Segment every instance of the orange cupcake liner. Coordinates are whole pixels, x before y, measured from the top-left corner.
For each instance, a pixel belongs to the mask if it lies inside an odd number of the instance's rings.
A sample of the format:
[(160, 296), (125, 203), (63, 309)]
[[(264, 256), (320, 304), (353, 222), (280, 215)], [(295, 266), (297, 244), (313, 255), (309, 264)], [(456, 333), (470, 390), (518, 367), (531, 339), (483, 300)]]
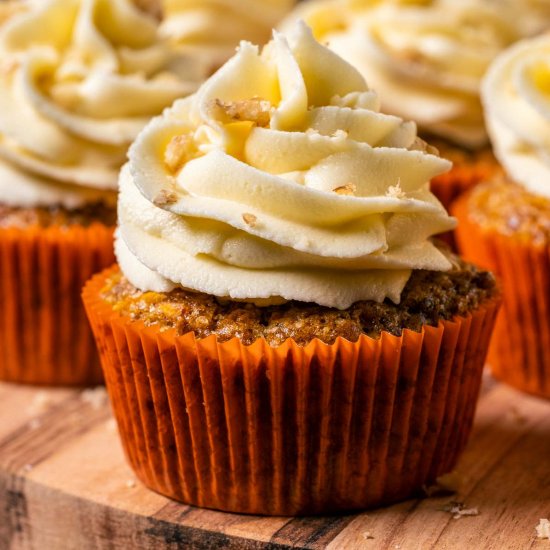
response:
[[(461, 196), (480, 183), (488, 180), (498, 172), (499, 168), (497, 164), (488, 160), (482, 160), (469, 164), (456, 164), (450, 171), (431, 180), (430, 186), (431, 190), (438, 199), (443, 205), (448, 212), (451, 208), (451, 205)], [(456, 238), (454, 232), (449, 232), (437, 237), (449, 245), (453, 250), (457, 250)]]
[(103, 378), (98, 356), (80, 296), (82, 287), (91, 276), (114, 262), (113, 245), (113, 229), (97, 223), (88, 227), (72, 226), (68, 228), (54, 227), (0, 228), (0, 294), (2, 302), (0, 309), (0, 380), (45, 385), (90, 385), (102, 383)]
[(315, 340), (303, 348), (290, 340), (275, 349), (262, 339), (247, 347), (237, 339), (221, 343), (213, 336), (198, 341), (192, 333), (179, 336), (173, 331), (163, 332), (116, 313), (99, 295), (107, 278), (117, 267), (94, 277), (84, 288), (83, 298), (100, 351), (106, 382), (127, 458), (139, 479), (152, 490), (188, 504), (234, 512), (275, 515), (314, 514), (366, 508), (405, 499), (453, 468), (471, 430), (486, 352), (498, 307), (497, 301), (489, 301), (468, 317), (443, 322), (437, 327), (425, 327), (421, 334), (406, 329), (400, 338), (384, 332), (378, 340), (363, 335), (356, 344), (339, 338), (332, 346)]
[(469, 215), (468, 195), (454, 204), (453, 213), (460, 221), (457, 233), (458, 244), (466, 259), (496, 273), (501, 281), (503, 300), (503, 306), (497, 321), (488, 359), (493, 375), (500, 380), (521, 390), (541, 397), (550, 398), (550, 249), (548, 245), (535, 245), (512, 235), (503, 235), (494, 230), (483, 228), (471, 220)]

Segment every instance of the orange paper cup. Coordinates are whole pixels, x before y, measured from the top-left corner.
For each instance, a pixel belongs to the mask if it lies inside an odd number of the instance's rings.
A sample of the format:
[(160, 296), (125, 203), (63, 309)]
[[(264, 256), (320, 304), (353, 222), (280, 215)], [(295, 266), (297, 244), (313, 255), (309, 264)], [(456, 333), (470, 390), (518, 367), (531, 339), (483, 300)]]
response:
[(0, 295), (2, 300), (0, 310), (0, 380), (45, 385), (92, 385), (101, 383), (103, 379), (97, 352), (81, 300), (81, 288), (90, 276), (113, 263), (113, 229), (96, 222), (89, 227), (73, 226), (67, 228), (55, 227), (0, 228)]
[(491, 229), (484, 228), (470, 219), (467, 195), (455, 204), (453, 212), (460, 222), (457, 232), (458, 244), (466, 259), (496, 273), (502, 282), (503, 306), (497, 321), (489, 355), (489, 363), (495, 377), (521, 390), (541, 397), (550, 398), (550, 249), (548, 245), (536, 245), (513, 235), (505, 235)]
[(93, 277), (83, 291), (84, 302), (99, 346), (108, 389), (127, 458), (141, 481), (153, 490), (188, 504), (234, 512), (275, 515), (315, 514), (366, 508), (405, 499), (453, 468), (467, 440), (473, 420), (485, 356), (498, 305), (496, 301), (489, 301), (470, 316), (424, 328), (421, 334), (406, 329), (400, 338), (384, 332), (378, 340), (363, 335), (356, 344), (339, 338), (333, 346), (314, 341), (302, 348), (291, 340), (273, 349), (262, 339), (247, 347), (236, 339), (220, 344), (214, 335), (198, 341), (192, 333), (179, 336), (173, 331), (164, 332), (115, 313), (99, 296), (108, 278), (118, 267)]

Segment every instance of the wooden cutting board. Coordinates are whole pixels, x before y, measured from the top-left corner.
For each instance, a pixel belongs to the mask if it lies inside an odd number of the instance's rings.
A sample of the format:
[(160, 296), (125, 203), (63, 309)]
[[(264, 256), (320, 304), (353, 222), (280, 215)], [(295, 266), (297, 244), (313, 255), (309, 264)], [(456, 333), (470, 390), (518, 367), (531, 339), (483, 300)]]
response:
[[(277, 550), (285, 548), (393, 550), (464, 549), (473, 550), (550, 549), (550, 540), (537, 539), (535, 528), (541, 518), (550, 518), (550, 403), (518, 393), (486, 378), (473, 436), (458, 469), (459, 490), (457, 494), (408, 501), (391, 507), (353, 515), (310, 518), (272, 518), (228, 514), (181, 505), (149, 491), (136, 481), (123, 456), (104, 390), (43, 390), (0, 383), (0, 550), (164, 549), (189, 548), (205, 549), (232, 548)], [(453, 516), (449, 502), (461, 501), (475, 515)]]

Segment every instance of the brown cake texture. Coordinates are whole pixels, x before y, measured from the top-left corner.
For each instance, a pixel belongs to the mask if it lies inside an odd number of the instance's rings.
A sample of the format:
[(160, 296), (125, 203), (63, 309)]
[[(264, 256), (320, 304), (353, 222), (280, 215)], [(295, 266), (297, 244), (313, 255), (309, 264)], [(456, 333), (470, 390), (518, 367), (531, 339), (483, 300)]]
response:
[(74, 209), (68, 209), (60, 205), (33, 207), (16, 207), (0, 203), (0, 228), (24, 228), (33, 226), (46, 227), (56, 226), (61, 227), (67, 227), (76, 225), (86, 227), (97, 221), (109, 227), (116, 225), (116, 208), (112, 205), (101, 202), (96, 202)]
[(211, 295), (178, 289), (168, 293), (140, 292), (119, 272), (109, 277), (101, 297), (121, 314), (149, 326), (154, 325), (163, 330), (175, 329), (179, 335), (193, 331), (198, 338), (205, 338), (214, 333), (221, 342), (237, 337), (247, 346), (262, 337), (272, 346), (277, 346), (290, 338), (300, 345), (305, 345), (315, 338), (332, 345), (339, 336), (355, 343), (362, 334), (377, 338), (383, 331), (399, 336), (405, 328), (419, 332), (424, 325), (437, 326), (440, 321), (466, 315), (497, 293), (495, 279), (489, 272), (479, 270), (453, 256), (454, 268), (449, 272), (414, 271), (402, 294), (401, 303), (397, 305), (388, 300), (382, 303), (361, 300), (345, 310), (341, 310), (295, 301), (276, 306), (260, 307), (247, 303), (219, 299)]
[(550, 199), (531, 193), (523, 187), (503, 179), (498, 179), (478, 186), (468, 197), (468, 214), (472, 221), (484, 228), (493, 230), (505, 235), (514, 235), (535, 245), (544, 244), (550, 241)]

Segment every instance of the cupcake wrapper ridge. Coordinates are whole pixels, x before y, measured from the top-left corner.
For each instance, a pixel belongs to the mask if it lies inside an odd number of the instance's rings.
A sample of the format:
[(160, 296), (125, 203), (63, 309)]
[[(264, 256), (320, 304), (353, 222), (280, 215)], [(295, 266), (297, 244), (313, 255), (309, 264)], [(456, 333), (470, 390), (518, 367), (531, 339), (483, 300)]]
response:
[(113, 263), (113, 229), (96, 222), (89, 227), (72, 226), (68, 228), (55, 227), (7, 228), (0, 229), (0, 295), (2, 300), (0, 310), (0, 380), (30, 384), (79, 386), (100, 384), (103, 378), (95, 345), (81, 300), (81, 288), (89, 277)]
[(497, 320), (488, 359), (493, 375), (500, 380), (528, 393), (550, 399), (550, 249), (548, 245), (536, 245), (514, 236), (503, 235), (494, 230), (482, 228), (471, 220), (468, 213), (468, 195), (454, 206), (453, 213), (460, 221), (457, 236), (459, 246), (466, 259), (495, 272), (501, 280), (503, 305)]
[(365, 508), (405, 499), (453, 468), (471, 430), (485, 357), (498, 305), (492, 300), (468, 317), (443, 322), (437, 327), (425, 327), (421, 334), (406, 329), (400, 338), (384, 332), (378, 340), (363, 335), (356, 344), (339, 338), (332, 346), (316, 341), (302, 348), (290, 340), (274, 349), (262, 339), (247, 347), (236, 339), (220, 344), (214, 335), (198, 341), (193, 334), (179, 335), (121, 317), (99, 295), (111, 270), (93, 278), (84, 289), (84, 301), (99, 347), (108, 389), (127, 458), (140, 479), (149, 488), (180, 501), (199, 506), (235, 512), (276, 515), (314, 514)]

